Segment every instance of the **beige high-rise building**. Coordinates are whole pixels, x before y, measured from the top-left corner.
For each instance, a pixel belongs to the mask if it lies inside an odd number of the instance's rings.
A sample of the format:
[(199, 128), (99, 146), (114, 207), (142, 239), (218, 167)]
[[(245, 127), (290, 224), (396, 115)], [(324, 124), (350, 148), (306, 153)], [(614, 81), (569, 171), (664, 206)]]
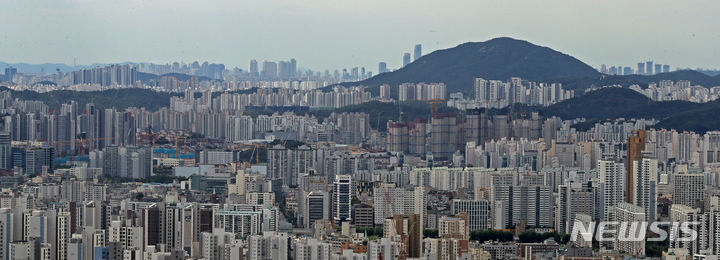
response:
[[(633, 232), (636, 232), (630, 228), (633, 222), (640, 227), (639, 223), (646, 221), (645, 209), (643, 208), (629, 203), (621, 202), (614, 209), (615, 212), (614, 217), (614, 221), (627, 224), (628, 226), (626, 234), (618, 234), (615, 238), (614, 249), (618, 252), (638, 256), (645, 256), (645, 237), (640, 240), (628, 241), (634, 239), (619, 239), (622, 237), (634, 237)], [(618, 226), (618, 230), (622, 230)]]

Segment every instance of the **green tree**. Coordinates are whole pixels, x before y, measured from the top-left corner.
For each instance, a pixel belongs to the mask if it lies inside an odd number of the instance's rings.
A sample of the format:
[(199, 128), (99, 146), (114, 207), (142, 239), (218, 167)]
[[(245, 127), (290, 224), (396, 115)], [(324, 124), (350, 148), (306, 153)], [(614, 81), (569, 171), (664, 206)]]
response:
[(475, 241), (481, 242), (497, 240), (503, 242), (512, 241), (514, 238), (514, 233), (512, 232), (496, 230), (477, 230), (470, 233), (470, 240)]

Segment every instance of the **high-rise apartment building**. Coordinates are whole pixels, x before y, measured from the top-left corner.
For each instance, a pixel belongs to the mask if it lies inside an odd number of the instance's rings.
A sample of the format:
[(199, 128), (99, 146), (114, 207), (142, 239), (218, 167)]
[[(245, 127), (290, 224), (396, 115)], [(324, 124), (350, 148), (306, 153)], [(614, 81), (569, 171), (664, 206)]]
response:
[(424, 187), (417, 187), (410, 189), (399, 188), (389, 183), (380, 183), (378, 186), (374, 188), (373, 196), (374, 216), (374, 224), (381, 225), (386, 218), (396, 215), (418, 214), (423, 220), (425, 224), (427, 196)]
[(572, 228), (572, 224), (577, 214), (583, 214), (591, 216), (596, 215), (595, 194), (592, 188), (579, 183), (567, 181), (562, 185), (558, 185), (558, 196), (556, 217), (555, 224), (555, 229), (557, 232), (569, 234)]
[(700, 172), (679, 171), (672, 175), (673, 199), (673, 203), (683, 205), (690, 207), (697, 207), (699, 202), (703, 201), (705, 190), (705, 175)]
[(295, 244), (295, 258), (293, 259), (300, 260), (326, 259), (330, 259), (330, 244), (313, 238), (310, 238), (299, 241)]
[(152, 147), (138, 147), (130, 146), (124, 147), (112, 146), (108, 146), (99, 151), (92, 151), (89, 155), (91, 168), (103, 168), (103, 175), (115, 177), (124, 177), (138, 179), (146, 178), (152, 175)]
[(481, 101), (488, 100), (490, 95), (490, 90), (488, 87), (488, 81), (482, 78), (475, 78), (474, 87), (474, 96), (476, 101)]
[(269, 80), (274, 79), (277, 77), (278, 73), (278, 67), (276, 62), (268, 61), (263, 61), (261, 76), (262, 79)]
[(494, 202), (502, 202), (502, 208), (495, 208), (500, 211), (502, 226), (507, 227), (511, 227), (524, 222), (527, 226), (538, 227), (552, 227), (554, 222), (553, 205), (553, 195), (552, 188), (548, 186), (525, 185), (519, 186), (503, 186), (492, 186)]
[(384, 84), (380, 86), (380, 100), (390, 100), (390, 85), (386, 84)]
[(597, 166), (600, 185), (600, 193), (603, 198), (602, 203), (604, 205), (599, 205), (599, 210), (602, 211), (598, 214), (604, 221), (609, 221), (613, 219), (614, 212), (613, 208), (623, 201), (625, 190), (625, 179), (626, 177), (624, 164), (622, 163), (604, 160), (598, 160), (598, 166)]
[(89, 69), (84, 69), (77, 71), (71, 73), (73, 84), (96, 84), (104, 86), (132, 86), (138, 79), (138, 70), (136, 66), (131, 64), (115, 64), (104, 67), (97, 67)]
[(458, 132), (457, 119), (455, 114), (436, 114), (432, 116), (431, 126), (430, 147), (434, 159), (451, 159), (453, 153), (458, 150)]
[[(669, 217), (671, 222), (684, 223), (696, 222), (699, 221), (701, 225), (688, 225), (695, 231), (699, 233), (704, 233), (702, 229), (703, 225), (702, 221), (704, 216), (703, 215), (698, 208), (694, 208), (689, 206), (678, 204), (672, 204), (670, 207)], [(705, 249), (697, 247), (701, 244), (699, 241), (683, 241), (679, 239), (670, 239), (670, 248), (684, 248), (688, 250), (690, 254), (698, 254), (700, 249)], [(697, 240), (701, 240), (705, 237), (700, 236)]]
[(657, 214), (657, 194), (658, 162), (656, 159), (643, 158), (643, 159), (634, 161), (633, 166), (632, 178), (633, 184), (633, 189), (627, 191), (633, 194), (632, 197), (634, 199), (633, 204), (642, 207), (645, 211), (645, 216), (647, 217), (647, 221), (652, 221), (656, 220)]
[(403, 67), (404, 67), (411, 63), (411, 57), (410, 53), (404, 53), (403, 56)]
[(253, 235), (248, 238), (248, 249), (246, 259), (289, 259), (289, 238), (287, 233), (266, 232), (261, 235)]
[[(614, 212), (615, 221), (629, 225), (634, 222), (638, 225), (642, 222), (646, 221), (645, 210), (641, 207), (629, 203), (621, 202), (614, 208), (615, 214)], [(635, 237), (633, 229), (629, 228), (623, 230), (618, 227), (619, 232), (625, 231), (625, 234), (619, 234), (616, 236), (614, 248), (617, 252), (639, 256), (645, 256), (645, 238), (638, 241), (627, 241), (631, 239), (620, 239), (620, 237)]]

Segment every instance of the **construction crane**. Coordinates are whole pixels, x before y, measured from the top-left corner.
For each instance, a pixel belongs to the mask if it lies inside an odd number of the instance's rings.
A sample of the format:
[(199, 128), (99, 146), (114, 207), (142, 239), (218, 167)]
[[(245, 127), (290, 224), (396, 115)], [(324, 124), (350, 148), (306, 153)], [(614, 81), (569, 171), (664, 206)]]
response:
[[(392, 211), (394, 211), (392, 206), (392, 202), (390, 196), (388, 192), (385, 192), (385, 194), (386, 204), (388, 208), (388, 212), (393, 213), (395, 213)], [(392, 214), (391, 215), (392, 217)]]
[[(403, 246), (401, 247), (401, 251), (398, 257), (398, 259), (407, 259), (407, 255), (408, 255), (406, 248), (407, 248), (407, 244), (405, 242), (406, 234), (400, 234), (401, 238), (401, 242)], [(390, 212), (393, 217), (395, 212), (389, 192), (386, 191), (384, 195), (385, 195), (386, 204), (389, 209), (391, 209), (387, 212)], [(411, 223), (411, 227), (409, 227), (408, 232), (410, 232), (414, 226), (414, 223)], [(379, 257), (382, 259), (382, 256)]]
[(425, 102), (431, 105), (430, 114), (434, 116), (435, 115), (438, 113), (438, 104), (442, 104), (446, 102), (445, 99), (439, 99), (433, 98), (435, 99), (430, 99)]
[[(55, 141), (50, 142), (49, 145), (55, 148), (55, 149), (59, 149), (59, 145), (64, 145), (62, 146), (68, 145), (68, 146), (74, 143), (78, 146), (74, 147), (77, 148), (81, 145), (79, 141), (79, 139), (72, 139), (74, 140)], [(74, 161), (74, 155), (71, 156), (71, 161)], [(74, 150), (73, 153), (75, 152)]]
[(431, 105), (431, 107), (430, 112), (433, 116), (438, 113), (438, 104), (442, 104), (446, 102), (446, 100), (437, 98), (436, 90), (434, 87), (433, 91), (433, 95), (432, 99), (425, 100), (427, 101), (425, 102)]
[[(253, 157), (255, 158), (256, 164), (259, 164), (260, 162), (259, 158), (260, 156), (260, 149), (263, 148), (267, 149), (269, 145), (265, 144), (257, 143), (252, 143), (251, 146), (253, 146), (253, 150), (250, 157), (249, 161), (252, 162)], [(286, 140), (283, 144), (283, 147), (286, 143)]]
[(144, 133), (138, 133), (138, 134), (144, 141), (144, 143), (151, 144), (154, 149), (156, 146), (156, 141), (157, 133), (153, 132), (151, 124), (147, 126), (147, 131)]
[(80, 155), (84, 155), (85, 153), (85, 149), (87, 146), (88, 141), (90, 144), (90, 149), (87, 151), (93, 151), (95, 147), (94, 145), (96, 140), (97, 141), (104, 140), (102, 141), (108, 140), (112, 140), (112, 138), (77, 138), (78, 141), (80, 149)]
[(185, 153), (187, 150), (187, 137), (183, 136), (176, 136), (175, 139), (175, 146), (176, 150), (175, 157), (177, 159), (179, 159), (179, 153), (180, 149), (178, 141), (181, 140), (183, 140), (183, 152)]
[(416, 224), (414, 220), (413, 222), (411, 222), (408, 228), (407, 234), (403, 234), (401, 237), (401, 242), (403, 245), (402, 250), (398, 258), (401, 259), (407, 259), (409, 254), (407, 248), (410, 246), (406, 243), (406, 239), (409, 234), (414, 230)]
[(112, 138), (77, 138), (73, 140), (58, 141), (54, 141), (50, 143), (53, 146), (60, 144), (67, 144), (76, 143), (79, 154), (80, 155), (84, 155), (85, 153), (85, 148), (87, 147), (88, 143), (89, 142), (91, 146), (90, 152), (94, 149), (94, 141), (105, 140), (112, 140)]

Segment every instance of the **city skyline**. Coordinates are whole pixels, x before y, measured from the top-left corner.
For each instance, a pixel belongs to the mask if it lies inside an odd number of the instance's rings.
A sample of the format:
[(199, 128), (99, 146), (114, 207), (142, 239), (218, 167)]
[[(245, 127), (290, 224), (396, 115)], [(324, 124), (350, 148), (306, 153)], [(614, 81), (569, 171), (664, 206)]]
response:
[(204, 260), (363, 260), (396, 259), (448, 260), (535, 259), (611, 259), (720, 260), (720, 67), (714, 16), (720, 2), (704, 4), (668, 1), (468, 0), (443, 1), (219, 0), (51, 0), (30, 1), (7, 0), (0, 4), (0, 125), (0, 260), (169, 259)]
[[(169, 63), (176, 61), (189, 63), (196, 60), (206, 60), (246, 69), (249, 60), (282, 60), (294, 58), (301, 62), (297, 67), (318, 70), (353, 67), (377, 68), (378, 62), (386, 62), (389, 68), (401, 68), (403, 52), (412, 53), (414, 44), (422, 44), (424, 54), (470, 41), (476, 42), (504, 36), (525, 40), (569, 54), (595, 67), (605, 64), (632, 64), (638, 60), (651, 59), (682, 68), (689, 67), (716, 68), (719, 54), (710, 52), (720, 36), (707, 26), (712, 20), (710, 4), (686, 6), (680, 3), (666, 1), (656, 2), (647, 1), (627, 3), (617, 1), (602, 5), (555, 1), (539, 3), (515, 1), (499, 6), (489, 2), (464, 2), (453, 6), (428, 3), (412, 5), (401, 3), (341, 3), (317, 1), (310, 5), (279, 1), (249, 4), (245, 2), (217, 1), (210, 5), (201, 5), (189, 2), (141, 1), (120, 4), (103, 1), (68, 1), (46, 2), (10, 2), (0, 11), (0, 15), (10, 20), (21, 20), (25, 23), (7, 28), (0, 36), (8, 40), (0, 43), (0, 58), (9, 63), (52, 63), (79, 64), (135, 62)], [(522, 13), (523, 19), (510, 18), (507, 13)], [(98, 38), (95, 31), (110, 32)], [(487, 15), (477, 16), (475, 10), (482, 10)], [(661, 38), (665, 34), (677, 35), (670, 38)], [(28, 36), (28, 29), (37, 32)], [(576, 24), (567, 21), (584, 20)], [(604, 19), (612, 14), (615, 19)], [(304, 41), (292, 41), (293, 37)]]

